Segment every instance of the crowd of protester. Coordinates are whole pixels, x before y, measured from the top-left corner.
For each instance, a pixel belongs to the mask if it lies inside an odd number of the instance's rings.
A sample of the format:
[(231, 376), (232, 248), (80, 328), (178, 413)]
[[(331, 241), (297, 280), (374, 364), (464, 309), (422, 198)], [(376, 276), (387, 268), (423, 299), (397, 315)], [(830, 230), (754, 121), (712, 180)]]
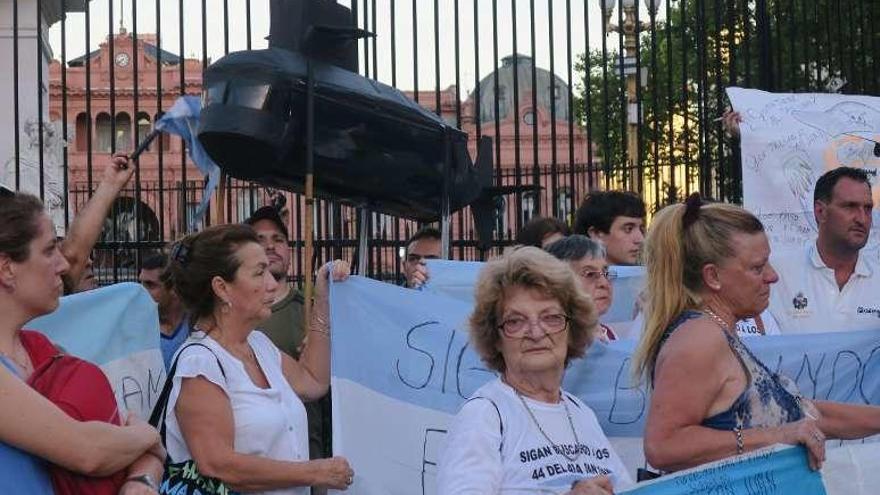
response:
[[(627, 471), (589, 406), (561, 388), (569, 361), (583, 357), (590, 344), (630, 338), (639, 341), (633, 359), (635, 376), (652, 388), (644, 436), (645, 457), (656, 474), (669, 473), (778, 443), (804, 445), (814, 470), (823, 465), (826, 439), (857, 439), (880, 433), (880, 408), (805, 399), (792, 380), (774, 371), (751, 352), (744, 336), (878, 328), (880, 268), (862, 252), (871, 230), (873, 205), (869, 178), (863, 170), (842, 167), (822, 175), (815, 187), (816, 240), (798, 254), (772, 253), (763, 224), (752, 214), (739, 206), (705, 202), (697, 195), (660, 211), (646, 230), (646, 207), (638, 195), (622, 191), (591, 192), (583, 199), (571, 227), (563, 220), (539, 217), (529, 220), (517, 237), (517, 245), (484, 265), (477, 282), (469, 332), (476, 352), (498, 376), (477, 391), (454, 418), (439, 468), (438, 485), (441, 494), (535, 492), (547, 487), (528, 466), (527, 451), (563, 465), (576, 463), (583, 472), (566, 490), (572, 494), (610, 494), (634, 485), (634, 474)], [(96, 288), (90, 255), (112, 203), (133, 174), (125, 156), (112, 158), (94, 195), (72, 223), (66, 238), (58, 238), (40, 201), (25, 193), (0, 189), (0, 310), (5, 314), (0, 334), (0, 492), (30, 494), (63, 493), (64, 483), (103, 484), (124, 495), (155, 494), (163, 477), (190, 470), (231, 490), (248, 493), (303, 494), (350, 487), (357, 467), (330, 453), (329, 400), (331, 327), (327, 284), (348, 278), (349, 264), (338, 259), (317, 270), (314, 296), (308, 300), (289, 283), (291, 251), (287, 224), (276, 206), (260, 207), (243, 224), (211, 226), (141, 260), (139, 281), (157, 304), (160, 346), (168, 378), (157, 410), (163, 420), (154, 427), (133, 416), (121, 418), (110, 410), (79, 418), (41, 392), (33, 380), (42, 366), (62, 353), (45, 336), (22, 328), (33, 318), (55, 311), (62, 295)], [(643, 264), (647, 280), (634, 308), (636, 322), (625, 338), (604, 319), (613, 302), (616, 267)], [(441, 232), (428, 225), (408, 239), (402, 261), (403, 287), (417, 290), (431, 279), (427, 261), (441, 257)]]

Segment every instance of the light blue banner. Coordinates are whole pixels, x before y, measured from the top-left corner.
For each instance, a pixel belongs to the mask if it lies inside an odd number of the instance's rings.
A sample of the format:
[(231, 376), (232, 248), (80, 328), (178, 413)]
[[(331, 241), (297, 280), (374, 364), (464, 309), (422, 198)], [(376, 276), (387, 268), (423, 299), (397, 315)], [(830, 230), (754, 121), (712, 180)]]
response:
[[(484, 263), (441, 260), (429, 260), (427, 263), (429, 278), (421, 290), (436, 294), (443, 295), (467, 302), (473, 302), (473, 290), (478, 274)], [(627, 322), (633, 320), (636, 315), (636, 303), (644, 283), (645, 268), (641, 266), (612, 266), (608, 269), (617, 276), (612, 282), (613, 290), (613, 299), (612, 304), (602, 319), (605, 323)]]
[(40, 331), (71, 354), (100, 365), (140, 352), (159, 347), (159, 321), (155, 302), (141, 285), (136, 283), (120, 283), (97, 289), (63, 297), (58, 308), (51, 314), (33, 320), (24, 327)]
[[(466, 327), (472, 304), (461, 299), (446, 296), (430, 290), (417, 291), (353, 276), (349, 281), (331, 286), (331, 309), (334, 333), (332, 363), (334, 377), (347, 379), (388, 397), (454, 415), (466, 398), (493, 376), (469, 345)], [(870, 331), (755, 338), (747, 343), (768, 366), (794, 378), (805, 397), (880, 405), (880, 331)], [(630, 357), (636, 342), (620, 341), (607, 345), (596, 343), (585, 358), (572, 362), (566, 374), (563, 387), (586, 402), (596, 413), (608, 437), (641, 437), (648, 399), (644, 387), (633, 386), (630, 371)], [(448, 276), (438, 266), (431, 266), (431, 277), (438, 281)]]
[(31, 321), (24, 327), (42, 332), (68, 353), (99, 365), (107, 376), (122, 411), (133, 411), (143, 418), (147, 418), (156, 401), (165, 378), (164, 366), (159, 348), (159, 324), (156, 304), (143, 287), (135, 283), (122, 283), (61, 298), (60, 306), (55, 312)]
[(806, 457), (806, 451), (801, 447), (788, 447), (777, 450), (763, 451), (732, 459), (716, 462), (640, 485), (636, 488), (624, 492), (620, 495), (785, 495), (791, 494), (806, 495), (826, 495), (826, 490), (820, 473), (809, 469)]

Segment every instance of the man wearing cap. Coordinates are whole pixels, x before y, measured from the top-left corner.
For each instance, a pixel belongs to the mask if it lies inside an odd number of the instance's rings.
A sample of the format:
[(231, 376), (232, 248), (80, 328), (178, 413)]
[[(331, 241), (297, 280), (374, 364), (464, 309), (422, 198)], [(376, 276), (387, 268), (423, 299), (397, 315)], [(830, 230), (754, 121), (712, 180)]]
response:
[(272, 316), (259, 327), (279, 349), (296, 359), (299, 357), (299, 351), (304, 335), (304, 299), (301, 293), (292, 289), (287, 279), (291, 256), (288, 229), (274, 206), (264, 206), (255, 211), (245, 222), (253, 227), (269, 261), (269, 271), (279, 284), (272, 310)]

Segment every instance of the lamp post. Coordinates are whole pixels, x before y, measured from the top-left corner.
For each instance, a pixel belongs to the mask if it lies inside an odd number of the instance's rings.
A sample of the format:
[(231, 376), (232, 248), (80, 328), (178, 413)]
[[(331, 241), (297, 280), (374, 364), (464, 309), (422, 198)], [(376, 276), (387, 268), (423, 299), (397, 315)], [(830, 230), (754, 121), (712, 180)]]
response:
[[(637, 165), (636, 160), (638, 153), (638, 125), (639, 121), (637, 96), (638, 72), (636, 61), (639, 44), (639, 32), (649, 29), (651, 24), (637, 20), (637, 0), (619, 0), (622, 6), (624, 14), (623, 25), (619, 26), (610, 22), (618, 0), (599, 0), (602, 11), (606, 35), (613, 32), (621, 35), (624, 39), (624, 52), (620, 60), (626, 80), (627, 108), (627, 150), (628, 164), (632, 169)], [(652, 14), (656, 13), (662, 0), (644, 0), (646, 7)]]

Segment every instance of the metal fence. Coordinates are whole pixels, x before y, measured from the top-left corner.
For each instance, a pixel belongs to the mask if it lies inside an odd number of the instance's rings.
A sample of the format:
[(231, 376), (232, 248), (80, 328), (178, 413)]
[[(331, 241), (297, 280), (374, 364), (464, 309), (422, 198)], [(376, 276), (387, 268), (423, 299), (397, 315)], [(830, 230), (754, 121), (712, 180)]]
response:
[[(538, 186), (498, 199), (494, 248), (478, 251), (468, 209), (452, 215), (453, 258), (481, 259), (508, 245), (521, 225), (534, 215), (553, 215), (568, 221), (586, 192), (604, 187), (638, 191), (652, 211), (695, 190), (719, 200), (738, 202), (742, 196), (738, 150), (717, 119), (727, 106), (724, 87), (739, 86), (778, 91), (805, 91), (877, 94), (880, 90), (880, 2), (873, 0), (648, 0), (643, 4), (633, 0), (348, 0), (355, 24), (377, 35), (359, 44), (360, 73), (409, 92), (414, 99), (468, 132), (473, 140), (493, 136), (497, 184)], [(9, 182), (32, 189), (44, 198), (57, 185), (66, 222), (91, 195), (110, 152), (131, 148), (178, 95), (199, 93), (202, 70), (217, 58), (232, 51), (266, 46), (269, 0), (56, 0), (0, 0), (8, 21), (0, 27), (12, 33), (0, 56), (11, 69), (12, 88), (0, 95), (12, 113), (0, 150)], [(178, 138), (159, 140), (142, 159), (135, 180), (117, 204), (96, 252), (102, 282), (133, 279), (142, 256), (192, 229), (192, 209), (201, 200), (202, 182)], [(418, 226), (412, 222), (375, 214), (370, 216), (369, 274), (386, 279), (400, 278), (400, 247)], [(316, 214), (317, 258), (351, 257), (357, 244), (357, 210), (353, 206), (321, 201)], [(272, 192), (255, 185), (228, 180), (224, 205), (214, 204), (202, 224), (238, 221), (267, 201)], [(304, 203), (300, 195), (286, 194), (294, 255), (293, 276), (301, 281)], [(49, 30), (26, 28), (55, 20)], [(50, 50), (58, 64), (47, 64)]]

